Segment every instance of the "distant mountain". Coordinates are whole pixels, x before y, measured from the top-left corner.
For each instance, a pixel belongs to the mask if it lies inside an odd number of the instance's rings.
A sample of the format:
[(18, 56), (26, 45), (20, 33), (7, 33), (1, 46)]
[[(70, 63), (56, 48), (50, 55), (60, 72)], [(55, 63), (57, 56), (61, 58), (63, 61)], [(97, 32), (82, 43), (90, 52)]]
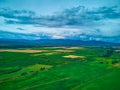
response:
[(120, 46), (120, 43), (114, 43), (99, 41), (89, 41), (75, 40), (61, 39), (46, 39), (32, 40), (17, 39), (0, 39), (0, 46), (4, 47), (7, 46), (27, 46), (25, 47), (34, 46)]
[[(45, 42), (50, 40), (53, 39), (51, 40), (58, 39), (59, 37), (59, 41), (60, 41), (60, 37), (58, 35), (58, 37), (54, 37), (54, 35), (46, 33), (27, 33), (13, 32), (6, 31), (0, 30), (0, 39), (3, 40), (1, 39), (11, 40), (9, 41), (16, 39), (20, 41), (26, 41), (24, 42), (29, 41), (31, 42), (32, 39), (33, 41), (39, 39), (40, 39), (40, 43), (42, 41), (46, 41)], [(70, 40), (74, 41), (72, 40), (78, 41), (79, 40), (80, 41), (81, 39), (81, 43), (83, 41), (88, 41), (92, 40), (96, 42), (97, 41), (109, 42), (116, 43), (120, 43), (120, 37), (118, 36), (111, 37), (107, 37), (99, 35), (90, 35), (82, 33), (83, 34), (72, 35), (66, 36), (65, 39)]]

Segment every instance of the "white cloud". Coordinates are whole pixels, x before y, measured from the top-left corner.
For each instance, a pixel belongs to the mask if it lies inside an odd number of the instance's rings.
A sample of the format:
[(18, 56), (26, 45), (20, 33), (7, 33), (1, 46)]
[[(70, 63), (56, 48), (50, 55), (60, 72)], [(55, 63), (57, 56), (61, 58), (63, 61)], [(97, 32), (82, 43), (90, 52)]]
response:
[(106, 20), (102, 20), (98, 23), (102, 23), (103, 24), (96, 27), (97, 28), (100, 30), (102, 36), (109, 36), (107, 37), (115, 36), (119, 36), (120, 34), (120, 21), (119, 23), (120, 19), (108, 19)]
[(64, 36), (60, 36), (54, 35), (53, 34), (52, 39), (65, 39), (65, 37)]

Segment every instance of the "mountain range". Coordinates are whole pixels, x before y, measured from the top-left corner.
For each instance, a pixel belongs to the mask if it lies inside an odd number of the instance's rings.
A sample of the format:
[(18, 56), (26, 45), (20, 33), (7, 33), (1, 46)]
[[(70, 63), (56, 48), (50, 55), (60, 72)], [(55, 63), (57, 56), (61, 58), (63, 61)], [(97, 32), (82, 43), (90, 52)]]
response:
[(120, 46), (120, 43), (114, 43), (99, 41), (88, 41), (76, 40), (62, 39), (46, 39), (32, 40), (18, 39), (0, 39), (0, 46), (3, 47), (28, 47), (32, 46), (36, 47), (43, 46), (110, 46), (108, 47), (113, 46)]

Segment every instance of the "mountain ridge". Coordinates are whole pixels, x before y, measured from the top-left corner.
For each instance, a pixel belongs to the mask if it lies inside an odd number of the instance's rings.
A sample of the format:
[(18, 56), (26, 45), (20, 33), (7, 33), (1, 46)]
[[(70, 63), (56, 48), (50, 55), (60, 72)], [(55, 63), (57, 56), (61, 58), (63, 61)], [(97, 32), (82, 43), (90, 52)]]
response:
[(105, 42), (103, 41), (93, 41), (95, 40), (89, 41), (77, 40), (63, 39), (44, 39), (32, 40), (18, 39), (0, 39), (0, 45), (3, 46), (10, 46), (8, 45), (13, 46), (120, 46), (120, 43)]

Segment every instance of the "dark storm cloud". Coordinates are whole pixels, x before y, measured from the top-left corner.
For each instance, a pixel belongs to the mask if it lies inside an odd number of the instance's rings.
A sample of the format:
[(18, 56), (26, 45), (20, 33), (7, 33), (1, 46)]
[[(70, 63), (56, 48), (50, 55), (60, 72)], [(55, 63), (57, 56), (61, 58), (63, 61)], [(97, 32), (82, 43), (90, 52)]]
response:
[(56, 27), (73, 26), (90, 26), (91, 24), (95, 24), (96, 22), (97, 21), (105, 19), (119, 19), (120, 17), (120, 8), (116, 6), (110, 7), (102, 7), (94, 9), (86, 9), (86, 8), (82, 6), (77, 6), (79, 7), (76, 7), (69, 9), (64, 10), (63, 12), (57, 13), (51, 16), (37, 16), (36, 17), (35, 12), (23, 10), (18, 10), (4, 9), (0, 9), (0, 16), (5, 17), (3, 18), (8, 18), (5, 20), (7, 24), (30, 24), (40, 26), (38, 25), (42, 26), (51, 27)]
[(0, 9), (0, 16), (5, 18), (6, 23), (9, 24), (19, 23), (24, 21), (23, 25), (25, 22), (30, 22), (31, 19), (32, 21), (32, 17), (36, 14), (32, 11), (20, 10), (12, 10), (8, 8), (4, 8)]
[[(99, 20), (100, 19), (105, 19), (103, 18), (107, 19), (105, 18), (111, 19), (115, 19), (120, 18), (120, 8), (116, 6), (112, 6), (114, 7), (101, 7), (97, 9), (90, 11), (87, 12), (88, 16), (89, 15), (97, 16)], [(102, 17), (100, 17), (101, 14)]]
[(26, 17), (30, 17), (36, 14), (32, 11), (20, 10), (12, 10), (8, 8), (1, 8), (0, 11), (0, 16), (2, 16), (6, 18), (14, 18), (18, 19), (16, 18), (20, 19), (26, 16)]
[(22, 28), (16, 28), (19, 30), (25, 30)]

